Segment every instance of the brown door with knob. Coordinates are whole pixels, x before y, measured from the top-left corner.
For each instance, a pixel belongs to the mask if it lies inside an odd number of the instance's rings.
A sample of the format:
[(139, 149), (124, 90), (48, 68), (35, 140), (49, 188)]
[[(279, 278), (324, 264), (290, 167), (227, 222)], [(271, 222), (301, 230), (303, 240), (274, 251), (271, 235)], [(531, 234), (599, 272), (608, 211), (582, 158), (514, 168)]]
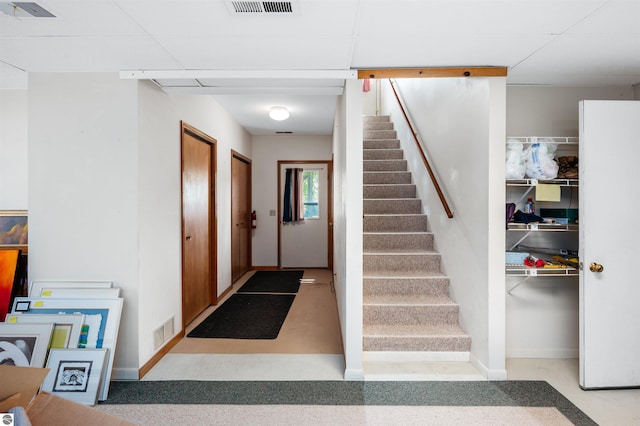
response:
[(251, 163), (249, 159), (232, 150), (231, 173), (232, 177), (231, 184), (232, 208), (232, 231), (231, 229), (232, 243), (231, 247), (232, 253), (232, 282), (236, 281), (249, 271), (251, 266)]
[(183, 122), (182, 125), (182, 226), (183, 302), (183, 326), (187, 325), (209, 306), (216, 303), (217, 290), (216, 275), (216, 242), (214, 209), (215, 201), (215, 155), (216, 140)]

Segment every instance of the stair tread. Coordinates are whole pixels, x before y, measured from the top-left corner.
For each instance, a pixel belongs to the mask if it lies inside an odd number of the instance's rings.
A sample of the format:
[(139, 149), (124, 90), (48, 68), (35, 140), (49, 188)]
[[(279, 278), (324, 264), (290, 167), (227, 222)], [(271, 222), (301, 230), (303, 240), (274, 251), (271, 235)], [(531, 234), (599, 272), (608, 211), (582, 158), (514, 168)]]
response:
[(458, 306), (447, 294), (438, 295), (430, 294), (415, 294), (399, 295), (382, 295), (366, 296), (365, 306), (429, 306), (433, 305), (446, 306)]
[(420, 216), (426, 216), (426, 214), (422, 213), (366, 213), (362, 216), (368, 217), (366, 216), (375, 217), (380, 216), (384, 217), (403, 216), (413, 216), (411, 217)]
[(379, 256), (383, 255), (388, 256), (407, 256), (414, 255), (412, 256), (436, 255), (440, 255), (439, 251), (433, 250), (417, 250), (413, 249), (410, 251), (401, 251), (403, 252), (395, 251), (391, 251), (377, 252), (367, 251), (363, 252), (363, 255), (370, 255)]
[(365, 324), (363, 330), (364, 336), (374, 336), (379, 337), (383, 336), (394, 337), (419, 337), (426, 336), (447, 337), (451, 336), (460, 337), (469, 337), (459, 325), (455, 324), (429, 325), (387, 325), (383, 324), (369, 325)]
[(425, 271), (417, 272), (411, 275), (406, 276), (394, 275), (385, 275), (378, 271), (375, 273), (368, 274), (365, 270), (362, 278), (369, 279), (383, 279), (387, 280), (396, 278), (400, 280), (410, 279), (415, 280), (437, 278), (448, 278), (448, 276), (438, 271)]
[(409, 200), (414, 202), (418, 200), (420, 200), (419, 199), (415, 197), (409, 198), (404, 197), (402, 198), (394, 198), (388, 197), (390, 198), (383, 198), (378, 197), (374, 198), (363, 198), (363, 200), (382, 201), (402, 201)]
[(432, 232), (426, 231), (407, 232), (403, 231), (398, 232), (382, 231), (376, 231), (374, 232), (370, 231), (366, 231), (368, 232), (363, 232), (363, 235), (432, 235)]

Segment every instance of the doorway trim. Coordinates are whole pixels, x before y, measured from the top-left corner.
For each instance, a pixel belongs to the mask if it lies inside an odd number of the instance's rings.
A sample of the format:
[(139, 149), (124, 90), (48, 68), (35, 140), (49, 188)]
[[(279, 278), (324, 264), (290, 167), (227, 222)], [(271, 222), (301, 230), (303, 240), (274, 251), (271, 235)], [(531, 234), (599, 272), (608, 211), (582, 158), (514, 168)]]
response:
[(181, 194), (181, 262), (182, 329), (183, 335), (186, 329), (185, 318), (185, 302), (184, 298), (185, 290), (185, 261), (184, 263), (186, 234), (184, 233), (183, 180), (183, 154), (184, 138), (187, 134), (211, 146), (210, 159), (210, 174), (209, 179), (210, 183), (209, 194), (210, 194), (209, 203), (210, 214), (208, 223), (210, 234), (209, 250), (210, 256), (209, 260), (210, 272), (210, 296), (209, 305), (216, 305), (218, 300), (217, 297), (217, 233), (216, 225), (217, 221), (216, 210), (216, 176), (217, 140), (185, 122), (181, 120), (180, 146)]
[(333, 160), (278, 160), (277, 165), (277, 186), (278, 184), (277, 195), (278, 216), (277, 225), (277, 264), (278, 269), (282, 269), (281, 254), (281, 239), (282, 213), (282, 189), (281, 166), (289, 164), (325, 164), (327, 167), (328, 191), (327, 195), (328, 225), (327, 229), (328, 249), (327, 269), (333, 270)]

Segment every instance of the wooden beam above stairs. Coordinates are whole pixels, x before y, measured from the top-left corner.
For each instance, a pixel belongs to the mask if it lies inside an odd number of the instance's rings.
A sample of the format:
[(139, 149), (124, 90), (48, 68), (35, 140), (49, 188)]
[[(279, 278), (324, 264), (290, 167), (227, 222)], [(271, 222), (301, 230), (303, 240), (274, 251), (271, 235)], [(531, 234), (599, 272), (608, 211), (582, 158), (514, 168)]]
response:
[(392, 78), (425, 78), (448, 77), (503, 77), (507, 76), (507, 67), (429, 67), (425, 68), (410, 68), (376, 69), (364, 69), (358, 70), (358, 79), (377, 78), (375, 79)]

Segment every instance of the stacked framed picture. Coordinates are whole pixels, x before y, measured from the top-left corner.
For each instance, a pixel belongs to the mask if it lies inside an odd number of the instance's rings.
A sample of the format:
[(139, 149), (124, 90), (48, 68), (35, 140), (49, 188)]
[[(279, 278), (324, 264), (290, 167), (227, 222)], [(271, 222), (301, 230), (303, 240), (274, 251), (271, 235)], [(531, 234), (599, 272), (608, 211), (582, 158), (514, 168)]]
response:
[(0, 323), (0, 364), (5, 365), (11, 365), (25, 367), (38, 367), (40, 368), (44, 366), (54, 326), (50, 323), (22, 324)]
[(43, 390), (80, 403), (91, 405), (107, 399), (124, 299), (120, 295), (120, 289), (113, 287), (110, 281), (56, 282), (31, 282), (28, 297), (15, 297), (11, 312), (4, 323), (8, 326), (35, 327), (41, 324), (49, 324), (50, 331), (47, 343), (48, 357), (42, 363), (51, 370), (43, 384)]

